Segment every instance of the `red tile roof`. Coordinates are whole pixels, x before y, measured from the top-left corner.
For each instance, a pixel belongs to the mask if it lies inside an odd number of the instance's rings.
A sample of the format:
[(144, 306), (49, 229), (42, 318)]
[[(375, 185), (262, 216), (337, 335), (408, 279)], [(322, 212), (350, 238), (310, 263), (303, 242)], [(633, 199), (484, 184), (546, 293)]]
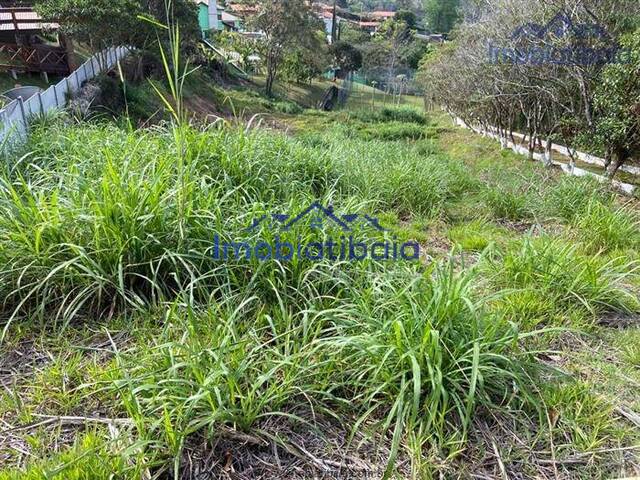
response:
[(374, 11), (369, 14), (371, 17), (381, 19), (386, 19), (391, 18), (395, 16), (396, 12), (390, 11)]

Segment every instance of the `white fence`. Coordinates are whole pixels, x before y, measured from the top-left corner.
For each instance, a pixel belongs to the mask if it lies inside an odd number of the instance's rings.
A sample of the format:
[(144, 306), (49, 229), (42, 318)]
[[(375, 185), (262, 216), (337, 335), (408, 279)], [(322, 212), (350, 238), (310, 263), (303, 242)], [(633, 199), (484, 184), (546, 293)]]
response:
[(83, 84), (105, 70), (112, 68), (118, 61), (129, 53), (129, 49), (125, 47), (113, 47), (93, 56), (70, 75), (48, 89), (33, 96), (26, 100), (19, 98), (4, 106), (0, 112), (0, 148), (5, 149), (20, 143), (26, 139), (30, 118), (37, 115), (41, 115), (49, 111), (66, 106), (69, 99), (73, 94), (80, 90)]
[[(561, 168), (567, 174), (575, 176), (587, 176), (592, 177), (603, 183), (609, 183), (616, 189), (622, 193), (628, 195), (634, 195), (638, 190), (637, 186), (615, 180), (611, 180), (606, 177), (575, 166), (571, 166), (565, 163), (551, 160), (553, 165)], [(491, 128), (492, 131), (487, 131), (480, 128), (476, 128), (468, 124), (463, 120), (458, 117), (454, 117), (454, 124), (471, 130), (477, 133), (496, 140), (500, 141), (505, 148), (509, 148), (516, 153), (525, 156), (529, 156), (529, 152), (528, 148), (514, 143), (498, 135), (495, 128)], [(569, 153), (566, 147), (553, 144), (552, 148), (561, 153)], [(578, 158), (583, 159), (589, 157), (593, 158), (595, 163), (600, 160), (604, 163), (604, 160), (599, 159), (590, 155), (579, 152)], [(541, 161), (545, 161), (544, 154), (533, 152), (533, 159)], [(514, 136), (524, 137), (523, 135), (514, 133)]]

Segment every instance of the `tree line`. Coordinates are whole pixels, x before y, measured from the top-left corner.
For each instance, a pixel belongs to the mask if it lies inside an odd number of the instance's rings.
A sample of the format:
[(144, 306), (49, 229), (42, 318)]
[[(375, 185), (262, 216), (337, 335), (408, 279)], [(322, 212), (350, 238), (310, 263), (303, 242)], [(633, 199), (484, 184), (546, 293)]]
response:
[(461, 13), (462, 19), (452, 34), (452, 41), (429, 56), (421, 68), (421, 79), (429, 100), (442, 106), (468, 123), (487, 129), (495, 128), (502, 138), (514, 140), (514, 132), (526, 133), (530, 157), (538, 149), (545, 149), (545, 162), (551, 164), (551, 141), (562, 142), (571, 148), (587, 150), (605, 157), (608, 176), (612, 177), (624, 163), (640, 154), (640, 2), (635, 0), (509, 0), (477, 1), (468, 3)]

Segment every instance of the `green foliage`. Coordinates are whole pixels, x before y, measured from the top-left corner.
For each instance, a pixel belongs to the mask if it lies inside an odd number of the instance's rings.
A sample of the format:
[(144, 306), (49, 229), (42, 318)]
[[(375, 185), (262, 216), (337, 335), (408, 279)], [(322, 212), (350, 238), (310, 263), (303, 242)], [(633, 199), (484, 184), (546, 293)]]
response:
[(417, 26), (417, 17), (415, 13), (409, 10), (398, 10), (394, 16), (394, 20), (404, 23), (408, 28), (414, 30)]
[(493, 243), (499, 241), (509, 238), (507, 232), (483, 220), (476, 220), (469, 223), (455, 226), (448, 230), (447, 234), (449, 239), (463, 250), (474, 252), (480, 252)]
[(326, 69), (328, 65), (328, 60), (326, 55), (324, 55), (323, 49), (313, 50), (305, 48), (295, 48), (284, 57), (281, 67), (282, 76), (289, 81), (295, 81), (299, 83), (305, 82), (309, 82), (313, 79), (320, 76)]
[(544, 388), (544, 400), (549, 410), (555, 413), (558, 422), (554, 425), (555, 433), (561, 441), (569, 441), (580, 451), (591, 451), (603, 447), (610, 441), (619, 437), (619, 428), (615, 425), (614, 407), (593, 392), (591, 385), (580, 381), (576, 381), (563, 385)]
[(629, 209), (611, 207), (598, 201), (592, 200), (581, 215), (576, 220), (576, 225), (585, 239), (585, 243), (593, 249), (611, 251), (621, 249), (640, 247), (640, 219), (636, 211)]
[(48, 452), (42, 452), (44, 456), (25, 471), (21, 469), (0, 471), (0, 480), (43, 480), (51, 478), (62, 478), (70, 480), (100, 480), (115, 477), (125, 480), (132, 480), (143, 475), (142, 469), (133, 468), (129, 463), (127, 457), (114, 454), (106, 441), (97, 433), (84, 433), (75, 441), (74, 445), (61, 453), (49, 458), (44, 457)]
[(640, 28), (633, 33), (624, 36), (621, 42), (622, 52), (619, 61), (606, 66), (602, 72), (594, 94), (594, 104), (597, 116), (595, 125), (596, 135), (591, 138), (590, 143), (603, 150), (607, 150), (617, 156), (617, 161), (622, 162), (640, 153)]
[(572, 245), (560, 240), (547, 237), (533, 238), (527, 237), (518, 248), (510, 248), (505, 254), (496, 256), (488, 263), (498, 285), (507, 288), (530, 290), (553, 303), (557, 308), (566, 309), (583, 308), (593, 314), (616, 311), (626, 312), (640, 310), (640, 305), (637, 297), (628, 284), (631, 278), (638, 273), (638, 263), (621, 258), (609, 259), (599, 254), (582, 254), (576, 245)]
[(460, 5), (460, 0), (425, 0), (425, 4), (426, 20), (428, 29), (434, 33), (447, 33), (451, 31), (459, 17), (458, 9)]
[(527, 195), (512, 188), (495, 187), (493, 188), (487, 188), (484, 193), (484, 200), (487, 206), (492, 210), (495, 217), (499, 219), (504, 219), (512, 221), (519, 221), (531, 217), (531, 211), (528, 200)]
[(377, 139), (385, 141), (404, 140), (418, 140), (424, 138), (426, 134), (425, 127), (419, 124), (399, 122), (389, 122), (382, 125), (376, 126), (369, 126), (359, 130), (362, 137), (366, 139)]
[(547, 215), (554, 217), (567, 222), (571, 222), (576, 218), (582, 215), (592, 200), (596, 200), (604, 204), (610, 203), (611, 195), (602, 184), (593, 178), (585, 177), (575, 177), (569, 176), (563, 178), (555, 185), (544, 193), (544, 208)]
[(272, 103), (272, 108), (276, 111), (288, 114), (299, 114), (303, 112), (303, 108), (293, 102), (285, 101), (277, 101)]
[(343, 73), (352, 72), (356, 71), (361, 68), (363, 61), (363, 57), (361, 51), (356, 48), (351, 44), (344, 41), (338, 41), (331, 45), (330, 49), (330, 53), (333, 57), (334, 63)]
[(258, 0), (259, 12), (249, 21), (252, 27), (264, 33), (262, 40), (259, 44), (261, 54), (265, 60), (267, 72), (267, 80), (265, 86), (266, 94), (270, 97), (273, 93), (273, 87), (280, 68), (287, 55), (302, 51), (307, 52), (301, 57), (307, 60), (301, 61), (303, 65), (324, 49), (322, 22), (313, 14), (308, 3), (303, 0), (284, 0), (276, 2), (269, 0)]
[[(135, 426), (130, 438), (118, 438), (127, 446), (104, 455), (99, 444), (93, 455), (67, 457), (70, 478), (90, 478), (105, 468), (126, 479), (120, 461), (133, 471), (153, 467), (155, 474), (179, 476), (184, 450), (194, 438), (214, 438), (234, 428), (262, 436), (254, 427), (267, 417), (286, 416), (308, 406), (341, 418), (359, 418), (379, 434), (395, 432), (388, 469), (391, 473), (405, 438), (455, 451), (464, 441), (477, 408), (532, 407), (538, 368), (534, 358), (521, 346), (519, 330), (488, 310), (480, 292), (474, 291), (476, 272), (459, 271), (453, 260), (427, 266), (297, 262), (214, 261), (212, 237), (247, 238), (246, 224), (264, 212), (299, 211), (313, 201), (337, 202), (348, 212), (389, 211), (398, 219), (432, 219), (460, 189), (469, 175), (458, 162), (425, 156), (411, 143), (358, 140), (340, 126), (298, 140), (266, 131), (211, 127), (201, 132), (179, 122), (147, 131), (123, 131), (109, 125), (51, 125), (34, 128), (29, 147), (30, 159), (0, 173), (0, 286), (6, 312), (16, 321), (40, 322), (48, 328), (104, 313), (163, 312), (156, 332), (115, 352), (116, 367), (103, 391)], [(375, 119), (376, 127), (396, 126), (424, 129), (424, 125), (384, 119), (416, 119), (417, 112), (390, 109)], [(56, 385), (62, 377), (76, 384), (82, 379), (79, 359), (60, 369), (55, 364), (45, 373)], [(292, 234), (315, 239), (314, 230), (303, 224)], [(268, 241), (274, 235), (265, 229), (259, 234)]]
[(259, 49), (257, 41), (250, 38), (237, 32), (231, 31), (222, 31), (216, 33), (213, 38), (214, 42), (225, 50), (235, 52), (240, 56), (242, 63), (246, 69), (250, 64), (249, 57), (256, 53)]
[[(344, 315), (345, 325), (337, 329), (338, 337), (327, 342), (342, 349), (345, 360), (341, 369), (345, 378), (345, 384), (355, 386), (357, 398), (386, 412), (385, 426), (401, 432), (420, 432), (423, 441), (435, 438), (441, 446), (452, 440), (464, 440), (473, 410), (480, 406), (495, 408), (509, 402), (515, 388), (520, 399), (530, 405), (535, 403), (532, 399), (531, 380), (535, 370), (531, 357), (516, 348), (517, 328), (487, 313), (482, 303), (473, 291), (474, 272), (456, 273), (453, 262), (438, 267), (426, 276), (398, 275), (395, 281), (384, 280), (353, 292), (354, 311)], [(455, 433), (448, 427), (453, 418), (463, 431)]]
[[(114, 45), (126, 45), (144, 49), (150, 48), (157, 40), (156, 30), (152, 23), (141, 21), (139, 17), (144, 17), (163, 24), (167, 22), (167, 13), (165, 9), (165, 2), (154, 0), (39, 0), (36, 4), (36, 9), (42, 17), (60, 24), (62, 30), (76, 40), (90, 46), (95, 52)], [(197, 16), (197, 8), (193, 1), (187, 0), (171, 0), (171, 17), (175, 23), (179, 24), (183, 34), (183, 47), (189, 46), (200, 37)]]
[[(393, 478), (407, 449), (413, 465), (401, 468), (422, 479), (420, 464), (460, 454), (478, 415), (504, 415), (533, 429), (536, 441), (551, 433), (557, 453), (609, 448), (610, 442), (623, 442), (610, 407), (585, 384), (560, 384), (552, 373), (541, 376), (538, 355), (548, 332), (536, 330), (540, 325), (583, 327), (604, 314), (638, 312), (638, 266), (627, 253), (601, 253), (600, 249), (639, 248), (629, 241), (635, 220), (631, 212), (614, 208), (605, 190), (584, 180), (557, 180), (532, 163), (525, 168), (486, 146), (469, 148), (463, 162), (444, 153), (452, 138), (469, 147), (459, 132), (437, 125), (438, 116), (407, 107), (329, 114), (310, 111), (290, 121), (298, 136), (219, 123), (200, 129), (178, 121), (139, 131), (98, 123), (75, 125), (60, 113), (35, 124), (21, 162), (7, 162), (0, 172), (0, 292), (8, 330), (41, 328), (62, 335), (87, 319), (105, 319), (102, 325), (86, 325), (96, 363), (87, 363), (85, 348), (70, 338), (74, 351), (60, 359), (55, 351), (25, 389), (0, 398), (0, 409), (20, 411), (19, 423), (53, 407), (53, 414), (75, 414), (95, 393), (106, 400), (93, 411), (127, 419), (131, 425), (77, 434), (75, 445), (52, 455), (40, 433), (28, 437), (32, 455), (22, 470), (4, 470), (0, 480), (66, 478), (72, 480), (187, 477), (194, 448), (245, 448), (245, 440), (291, 448), (278, 428), (284, 421), (304, 430), (316, 428), (315, 419), (327, 415), (354, 432), (366, 432), (391, 447), (385, 476)], [(375, 213), (389, 231), (362, 235), (414, 239), (429, 247), (439, 241), (454, 254), (413, 264), (213, 261), (213, 237), (274, 239), (268, 228), (252, 234), (245, 231), (251, 220), (270, 212), (297, 213), (314, 201), (336, 205), (344, 212)], [(460, 203), (477, 219), (485, 201), (502, 218), (529, 218), (538, 213), (561, 219), (583, 235), (516, 239), (517, 230), (478, 220), (448, 228), (445, 210)], [(273, 110), (297, 112), (295, 104), (268, 100), (247, 90), (242, 98)], [(541, 192), (522, 204), (520, 178), (541, 179)], [(123, 332), (104, 348), (93, 347), (102, 330)], [(630, 366), (638, 364), (638, 348), (620, 349), (620, 358)], [(316, 240), (318, 233), (303, 223), (290, 234)], [(535, 412), (542, 406), (552, 421), (537, 424)], [(431, 137), (410, 142), (413, 134)]]
[(357, 110), (349, 114), (351, 118), (367, 123), (394, 122), (411, 123), (421, 125), (427, 125), (428, 121), (426, 115), (415, 108), (403, 106), (405, 107), (384, 107), (380, 109), (373, 110)]
[(401, 62), (405, 65), (414, 70), (419, 68), (424, 57), (428, 55), (433, 51), (431, 45), (428, 41), (420, 39), (415, 39), (407, 45), (401, 54)]

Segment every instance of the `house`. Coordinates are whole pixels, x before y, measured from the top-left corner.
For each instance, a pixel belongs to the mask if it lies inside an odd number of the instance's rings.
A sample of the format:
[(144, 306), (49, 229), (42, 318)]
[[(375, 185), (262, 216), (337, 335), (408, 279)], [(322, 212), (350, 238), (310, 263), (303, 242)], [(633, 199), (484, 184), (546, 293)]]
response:
[(209, 32), (222, 30), (222, 10), (218, 5), (217, 0), (196, 0), (198, 7), (198, 21), (203, 37), (206, 37)]
[(221, 15), (221, 20), (222, 26), (221, 28), (225, 30), (236, 31), (243, 31), (243, 24), (242, 19), (232, 14), (222, 10)]
[(368, 16), (374, 21), (382, 22), (392, 18), (395, 16), (396, 12), (392, 11), (375, 11), (368, 14)]
[(240, 3), (227, 3), (226, 7), (226, 11), (244, 21), (251, 17), (255, 15), (259, 12), (259, 6), (255, 5)]
[[(42, 73), (45, 77), (49, 74), (66, 75), (75, 69), (72, 41), (57, 33), (58, 24), (44, 21), (33, 9), (32, 2), (0, 0), (0, 70), (9, 71), (15, 76), (17, 72), (29, 72)], [(57, 37), (57, 42), (51, 40)]]
[[(338, 26), (342, 22), (346, 22), (369, 33), (375, 33), (385, 21), (395, 16), (396, 12), (392, 11), (381, 11), (354, 13), (347, 9), (336, 6), (336, 14), (335, 19)], [(314, 2), (313, 8), (317, 15), (324, 23), (327, 36), (330, 37), (333, 27), (333, 12), (334, 8), (332, 4), (328, 4), (320, 2)]]

